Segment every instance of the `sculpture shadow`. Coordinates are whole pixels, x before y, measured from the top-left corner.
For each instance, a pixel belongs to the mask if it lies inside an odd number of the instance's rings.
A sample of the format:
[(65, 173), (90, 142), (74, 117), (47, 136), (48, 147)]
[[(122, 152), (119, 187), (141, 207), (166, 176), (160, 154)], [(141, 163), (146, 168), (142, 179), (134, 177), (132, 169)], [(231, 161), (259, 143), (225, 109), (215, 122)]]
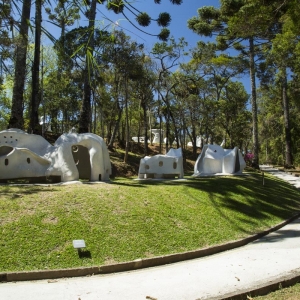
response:
[(87, 258), (87, 259), (91, 259), (92, 257), (91, 252), (88, 250), (84, 250), (78, 249), (78, 255), (80, 259)]

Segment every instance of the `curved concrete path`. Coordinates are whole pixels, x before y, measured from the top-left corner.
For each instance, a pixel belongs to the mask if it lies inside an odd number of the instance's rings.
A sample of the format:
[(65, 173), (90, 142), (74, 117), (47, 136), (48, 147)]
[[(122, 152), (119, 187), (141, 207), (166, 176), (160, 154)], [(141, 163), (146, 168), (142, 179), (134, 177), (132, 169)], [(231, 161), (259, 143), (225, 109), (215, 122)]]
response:
[(157, 267), (127, 272), (86, 277), (51, 280), (32, 281), (0, 284), (0, 300), (61, 300), (92, 300), (96, 299), (107, 300), (138, 300), (142, 299), (159, 300), (174, 300), (227, 299), (247, 299), (247, 295), (252, 295), (274, 289), (296, 281), (300, 281), (300, 217), (293, 222), (270, 234), (247, 245), (236, 249), (206, 257)]
[(300, 177), (297, 177), (287, 172), (281, 171), (268, 165), (261, 165), (260, 168), (263, 171), (271, 174), (293, 185), (297, 188), (300, 189)]

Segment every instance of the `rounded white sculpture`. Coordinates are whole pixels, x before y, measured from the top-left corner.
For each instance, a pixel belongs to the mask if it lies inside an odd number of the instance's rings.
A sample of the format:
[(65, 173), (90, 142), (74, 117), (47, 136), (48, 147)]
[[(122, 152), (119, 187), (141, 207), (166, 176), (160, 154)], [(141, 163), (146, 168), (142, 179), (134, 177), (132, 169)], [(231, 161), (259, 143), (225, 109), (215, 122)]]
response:
[(193, 176), (198, 177), (196, 176), (215, 174), (238, 174), (242, 173), (246, 165), (245, 161), (239, 149), (236, 147), (233, 149), (224, 149), (220, 146), (216, 145), (204, 145), (202, 151), (198, 157), (194, 167), (194, 172)]
[(151, 133), (154, 134), (153, 141), (151, 142), (156, 143), (160, 143), (163, 136), (164, 130), (158, 129), (151, 129)]
[(140, 160), (140, 163), (138, 177), (139, 179), (156, 178), (175, 178), (176, 176), (179, 178), (183, 178), (184, 174), (183, 167), (183, 161), (182, 152), (181, 148), (177, 149), (171, 148), (166, 155), (156, 155), (152, 157), (148, 156), (145, 157)]
[(108, 180), (111, 173), (111, 167), (109, 155), (106, 145), (102, 138), (92, 133), (76, 134), (77, 133), (64, 134), (58, 138), (53, 146), (49, 143), (41, 136), (32, 134), (28, 134), (21, 130), (17, 129), (11, 129), (0, 132), (0, 180), (27, 178), (47, 178), (54, 177), (59, 178), (63, 182), (77, 180), (82, 177), (80, 175), (81, 170), (88, 170), (89, 174), (84, 176), (91, 181), (103, 181)]

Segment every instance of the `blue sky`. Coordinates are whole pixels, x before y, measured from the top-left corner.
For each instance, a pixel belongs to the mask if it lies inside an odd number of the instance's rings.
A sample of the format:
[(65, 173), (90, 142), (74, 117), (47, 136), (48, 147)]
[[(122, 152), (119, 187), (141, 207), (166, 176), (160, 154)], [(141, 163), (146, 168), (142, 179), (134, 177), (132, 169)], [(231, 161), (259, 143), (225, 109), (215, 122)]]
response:
[[(161, 0), (161, 4), (154, 4), (154, 0), (133, 0), (132, 4), (138, 9), (143, 12), (147, 12), (155, 20), (161, 12), (166, 12), (170, 13), (172, 20), (169, 28), (171, 32), (170, 36), (174, 36), (177, 39), (184, 37), (189, 44), (189, 48), (196, 45), (197, 41), (204, 39), (187, 28), (187, 20), (197, 15), (197, 9), (206, 5), (219, 6), (219, 0), (183, 0), (182, 5), (174, 5), (168, 0)], [(110, 26), (111, 29), (115, 22), (119, 23), (119, 28), (122, 28), (126, 34), (131, 36), (134, 41), (145, 44), (145, 47), (150, 50), (155, 42), (159, 42), (158, 38), (146, 34), (136, 29), (124, 18), (122, 14), (116, 14), (107, 10), (105, 5), (98, 5), (97, 8), (98, 12), (96, 17), (97, 21), (97, 25), (101, 28), (105, 26)], [(60, 33), (60, 29), (48, 23), (46, 14), (43, 17), (44, 21), (44, 25), (54, 36), (58, 37)], [(139, 27), (144, 31), (156, 34), (160, 33), (160, 27), (157, 26), (155, 21), (152, 21), (150, 27)], [(84, 16), (76, 26), (88, 26), (88, 21)], [(136, 24), (134, 17), (131, 13), (126, 10), (124, 10), (130, 20), (131, 19)]]
[[(197, 9), (204, 6), (219, 6), (219, 0), (183, 0), (182, 5), (174, 5), (168, 0), (161, 0), (161, 4), (155, 4), (153, 0), (133, 0), (132, 4), (139, 10), (143, 12), (147, 12), (155, 20), (161, 12), (166, 12), (170, 13), (172, 20), (169, 28), (171, 32), (170, 36), (172, 36), (177, 40), (183, 36), (188, 43), (188, 48), (195, 47), (198, 41), (202, 40), (207, 41), (208, 39), (200, 36), (192, 32), (187, 26), (187, 21), (194, 16), (197, 16)], [(131, 36), (133, 40), (134, 40), (145, 45), (146, 50), (150, 51), (155, 42), (160, 42), (157, 37), (150, 36), (136, 29), (124, 18), (122, 14), (116, 14), (107, 10), (105, 5), (97, 5), (98, 12), (96, 17), (97, 21), (97, 25), (101, 28), (108, 25), (111, 29), (115, 26), (116, 22), (119, 24), (119, 28), (122, 28), (126, 34)], [(142, 27), (141, 29), (147, 32), (158, 34), (161, 28), (157, 26), (155, 21), (153, 21), (149, 27)], [(44, 18), (44, 26), (51, 31), (52, 34), (58, 37), (60, 32), (60, 29), (49, 24), (45, 15)], [(246, 75), (241, 81), (243, 82), (248, 93), (250, 93), (249, 79)], [(84, 16), (79, 24), (74, 24), (77, 26), (87, 26), (88, 22)], [(134, 21), (134, 16), (126, 10), (124, 11), (128, 18)]]
[[(182, 5), (174, 5), (168, 0), (162, 0), (160, 5), (154, 4), (154, 0), (140, 0), (134, 2), (134, 6), (142, 12), (147, 12), (155, 20), (161, 12), (166, 12), (170, 13), (172, 20), (169, 28), (171, 32), (171, 36), (173, 36), (177, 39), (183, 37), (187, 40), (190, 46), (195, 46), (197, 42), (202, 38), (187, 28), (187, 20), (197, 15), (197, 9), (205, 5), (218, 6), (220, 1), (216, 0), (183, 0)], [(103, 15), (109, 17), (114, 21), (118, 21), (119, 25), (130, 35), (139, 42), (144, 43), (147, 48), (151, 48), (155, 42), (159, 42), (158, 38), (147, 35), (137, 30), (121, 15), (116, 15), (112, 13), (108, 14), (107, 10), (102, 8)], [(152, 21), (151, 25), (142, 29), (148, 32), (155, 33), (160, 33), (160, 28), (156, 25), (156, 21)], [(132, 18), (132, 16), (129, 12), (127, 16)], [(97, 16), (101, 18), (101, 12)], [(127, 11), (125, 11), (126, 15)]]

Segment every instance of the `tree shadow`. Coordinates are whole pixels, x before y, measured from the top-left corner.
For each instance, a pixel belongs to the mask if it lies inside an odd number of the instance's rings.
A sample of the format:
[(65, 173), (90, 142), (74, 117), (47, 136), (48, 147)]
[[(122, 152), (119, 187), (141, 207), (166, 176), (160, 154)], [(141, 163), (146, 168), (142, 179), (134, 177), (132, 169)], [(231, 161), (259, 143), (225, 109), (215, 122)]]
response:
[[(187, 188), (186, 193), (193, 201), (198, 202), (202, 201), (201, 197), (197, 198), (193, 195), (191, 189), (200, 190), (209, 194), (209, 202), (218, 213), (220, 217), (242, 232), (252, 234), (253, 230), (241, 227), (241, 224), (255, 229), (255, 225), (262, 227), (268, 227), (268, 220), (273, 217), (284, 219), (288, 218), (297, 211), (299, 211), (300, 203), (299, 190), (285, 182), (271, 176), (265, 177), (265, 185), (262, 185), (261, 176), (257, 174), (245, 177), (208, 177), (191, 180), (180, 183)], [(229, 218), (225, 211), (236, 211), (236, 219)]]
[[(282, 228), (273, 233), (266, 236), (258, 240), (254, 241), (255, 244), (261, 244), (278, 242), (288, 239), (299, 238), (300, 236), (300, 229), (286, 229)], [(291, 223), (293, 224), (300, 224), (300, 219), (298, 218)]]

